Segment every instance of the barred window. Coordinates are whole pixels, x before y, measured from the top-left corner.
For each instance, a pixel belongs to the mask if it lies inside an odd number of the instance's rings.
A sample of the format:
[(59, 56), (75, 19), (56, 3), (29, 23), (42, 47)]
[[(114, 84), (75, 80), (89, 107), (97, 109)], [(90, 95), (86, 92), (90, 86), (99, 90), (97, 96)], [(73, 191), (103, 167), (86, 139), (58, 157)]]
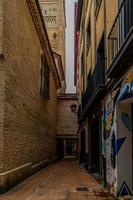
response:
[(49, 85), (50, 79), (49, 81), (50, 77), (50, 70), (46, 60), (43, 54), (41, 57), (41, 85), (40, 92), (43, 97), (47, 100), (49, 99)]

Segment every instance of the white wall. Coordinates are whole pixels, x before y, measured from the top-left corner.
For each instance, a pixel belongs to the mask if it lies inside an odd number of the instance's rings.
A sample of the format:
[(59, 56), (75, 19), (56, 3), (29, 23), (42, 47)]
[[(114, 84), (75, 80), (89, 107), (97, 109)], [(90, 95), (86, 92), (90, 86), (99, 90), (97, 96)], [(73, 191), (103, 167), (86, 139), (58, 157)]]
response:
[(130, 190), (131, 192), (132, 190), (132, 134), (131, 130), (130, 130), (124, 125), (127, 124), (127, 120), (124, 124), (124, 118), (122, 121), (122, 113), (127, 114), (130, 116), (128, 120), (128, 123), (131, 119), (131, 104), (127, 103), (124, 102), (118, 103), (117, 110), (118, 119), (117, 128), (117, 137), (120, 138), (126, 137), (125, 141), (120, 151), (119, 155), (117, 159), (118, 167), (117, 172), (118, 170), (118, 192), (124, 182), (126, 183)]
[(66, 75), (67, 89), (66, 93), (75, 93), (76, 91), (76, 89), (74, 85), (74, 3), (77, 1), (75, 0), (65, 0), (66, 4), (66, 21), (67, 25), (66, 32)]

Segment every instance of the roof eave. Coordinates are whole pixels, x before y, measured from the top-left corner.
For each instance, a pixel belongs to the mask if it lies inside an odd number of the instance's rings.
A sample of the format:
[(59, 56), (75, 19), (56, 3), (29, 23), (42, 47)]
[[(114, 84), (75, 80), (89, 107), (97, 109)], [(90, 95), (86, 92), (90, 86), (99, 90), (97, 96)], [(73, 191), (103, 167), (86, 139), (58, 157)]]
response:
[(61, 86), (60, 80), (58, 74), (56, 67), (56, 66), (53, 54), (50, 43), (48, 35), (45, 24), (41, 10), (40, 5), (38, 0), (27, 0), (27, 2), (32, 18), (38, 35), (42, 48), (45, 57), (49, 66), (53, 79), (55, 83), (56, 89), (59, 89)]

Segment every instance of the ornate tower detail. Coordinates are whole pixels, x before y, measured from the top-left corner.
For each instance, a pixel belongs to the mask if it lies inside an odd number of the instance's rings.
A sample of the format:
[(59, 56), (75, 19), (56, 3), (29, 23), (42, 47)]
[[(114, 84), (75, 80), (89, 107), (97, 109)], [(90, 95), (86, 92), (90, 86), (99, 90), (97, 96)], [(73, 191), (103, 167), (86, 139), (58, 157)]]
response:
[(61, 55), (64, 71), (65, 74), (65, 30), (66, 26), (65, 9), (65, 4), (64, 0), (40, 0), (40, 3), (44, 19), (48, 32), (49, 37), (52, 48), (53, 51)]
[(0, 56), (2, 56), (3, 52), (3, 0), (0, 0)]

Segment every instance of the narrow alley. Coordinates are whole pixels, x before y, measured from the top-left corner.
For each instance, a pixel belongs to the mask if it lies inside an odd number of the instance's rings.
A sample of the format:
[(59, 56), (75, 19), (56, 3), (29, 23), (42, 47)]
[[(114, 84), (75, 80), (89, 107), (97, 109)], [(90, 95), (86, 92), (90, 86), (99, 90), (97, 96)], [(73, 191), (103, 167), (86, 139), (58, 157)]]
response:
[(133, 0), (19, 0), (0, 0), (0, 200), (113, 200), (114, 198), (118, 200), (133, 200)]
[(109, 196), (108, 192), (104, 191), (101, 185), (91, 176), (86, 172), (84, 168), (76, 163), (76, 160), (70, 159), (63, 159), (65, 160), (55, 162), (39, 172), (15, 188), (0, 197), (0, 200), (94, 200), (92, 199), (99, 200), (112, 200), (114, 199), (110, 196)]

